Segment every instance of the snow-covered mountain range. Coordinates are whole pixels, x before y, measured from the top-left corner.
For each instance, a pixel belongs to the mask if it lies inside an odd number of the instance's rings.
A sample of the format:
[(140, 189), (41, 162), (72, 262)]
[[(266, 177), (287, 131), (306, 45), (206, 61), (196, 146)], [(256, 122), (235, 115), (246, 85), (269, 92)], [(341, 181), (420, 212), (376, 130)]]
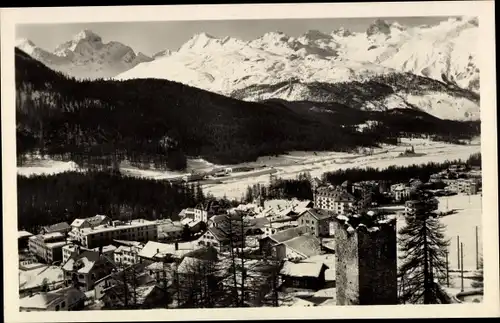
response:
[[(350, 82), (359, 82), (363, 84), (384, 75), (397, 75), (396, 80), (403, 83), (392, 83), (393, 93), (379, 102), (366, 101), (359, 108), (380, 110), (401, 107), (410, 107), (425, 111), (441, 118), (456, 119), (479, 119), (479, 68), (476, 61), (478, 33), (478, 18), (451, 18), (434, 26), (404, 26), (396, 22), (392, 23), (379, 19), (374, 21), (365, 32), (352, 32), (343, 28), (327, 33), (311, 30), (298, 37), (291, 37), (279, 31), (267, 33), (257, 39), (246, 41), (231, 37), (218, 38), (203, 32), (195, 35), (175, 51), (165, 50), (159, 52), (151, 58), (134, 54), (130, 48), (113, 42), (103, 45), (99, 36), (87, 31), (73, 40), (60, 46), (53, 54), (22, 43), (19, 47), (54, 69), (61, 70), (61, 65), (69, 75), (81, 75), (84, 69), (89, 75), (99, 67), (106, 75), (118, 80), (145, 78), (167, 79), (214, 92), (250, 101), (277, 98), (293, 101), (344, 101), (342, 98), (316, 90), (319, 84), (329, 85)], [(414, 76), (420, 76), (419, 84), (427, 83), (421, 79), (432, 79), (441, 84), (408, 91), (403, 88)], [(118, 54), (108, 54), (96, 63), (101, 52)]]
[(479, 88), (479, 70), (476, 64), (476, 44), (478, 37), (478, 19), (451, 18), (435, 26), (406, 27), (395, 22), (390, 24), (382, 20), (376, 20), (364, 33), (353, 33), (344, 29), (336, 30), (328, 34), (313, 30), (307, 32), (299, 37), (290, 37), (281, 32), (270, 32), (257, 39), (247, 42), (231, 37), (219, 38), (203, 33), (195, 35), (175, 52), (147, 64), (143, 64), (119, 75), (117, 79), (142, 78), (148, 77), (165, 78), (222, 93), (227, 93), (250, 85), (267, 83), (271, 84), (293, 78), (298, 78), (305, 81), (335, 82), (368, 78), (373, 74), (387, 73), (395, 70), (408, 72), (455, 84), (463, 88), (478, 92)]
[(90, 30), (83, 30), (77, 34), (70, 40), (60, 45), (52, 52), (48, 51), (37, 46), (31, 41), (27, 39), (21, 39), (17, 40), (16, 46), (34, 58), (40, 61), (52, 69), (77, 78), (84, 78), (91, 79), (112, 77), (130, 69), (143, 62), (148, 62), (153, 60), (153, 59), (141, 53), (136, 54), (132, 48), (121, 43), (113, 41), (107, 43), (103, 43), (102, 38)]

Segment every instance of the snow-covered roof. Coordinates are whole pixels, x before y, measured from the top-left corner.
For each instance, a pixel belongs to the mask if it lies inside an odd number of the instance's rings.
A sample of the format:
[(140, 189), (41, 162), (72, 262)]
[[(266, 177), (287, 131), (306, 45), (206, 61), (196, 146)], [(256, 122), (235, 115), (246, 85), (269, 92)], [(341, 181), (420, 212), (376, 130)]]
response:
[(130, 246), (141, 247), (144, 245), (143, 243), (138, 241), (122, 240), (114, 239), (113, 241), (120, 245)]
[[(29, 297), (25, 297), (20, 299), (20, 308), (41, 309), (46, 309), (56, 302), (62, 301), (64, 299), (85, 299), (85, 293), (76, 288), (70, 286), (57, 290), (51, 291), (44, 293), (38, 293)], [(69, 293), (72, 296), (68, 297)]]
[(48, 233), (41, 235), (42, 240), (45, 241), (52, 239), (60, 238), (64, 238), (65, 236), (63, 233), (59, 232), (50, 232), (52, 233)]
[(230, 238), (220, 229), (216, 227), (209, 227), (207, 233), (204, 234), (210, 233), (219, 241), (224, 241)]
[(23, 231), (18, 231), (18, 239), (29, 237), (33, 236), (33, 234), (29, 232), (22, 230)]
[(280, 243), (300, 236), (307, 233), (308, 231), (307, 227), (303, 226), (298, 226), (300, 227), (296, 227), (284, 230), (273, 235), (269, 236), (269, 238), (270, 238), (276, 242)]
[(161, 233), (178, 232), (183, 230), (183, 226), (179, 224), (180, 225), (168, 224), (163, 224), (158, 226), (158, 232)]
[(296, 221), (287, 221), (283, 222), (270, 222), (264, 225), (264, 227), (269, 228), (276, 228), (291, 227), (298, 226), (298, 222)]
[(385, 214), (376, 213), (372, 211), (367, 212), (355, 213), (348, 216), (344, 215), (339, 215), (335, 217), (339, 222), (343, 224), (348, 233), (353, 233), (357, 230), (363, 230), (366, 232), (376, 232), (381, 230), (381, 227), (390, 226), (394, 227), (395, 223), (397, 219), (397, 216), (393, 214), (383, 215)]
[[(106, 245), (108, 246), (103, 246), (102, 248), (102, 252), (104, 253), (112, 251), (116, 251), (117, 247), (113, 245)], [(98, 247), (91, 250), (95, 251), (99, 251), (100, 248)]]
[(323, 269), (323, 268), (327, 266), (323, 263), (315, 262), (304, 262), (294, 263), (287, 260), (283, 265), (282, 269), (280, 270), (280, 274), (288, 276), (299, 277), (318, 277)]
[(93, 225), (98, 225), (103, 224), (101, 223), (109, 219), (108, 218), (108, 217), (104, 215), (99, 215), (99, 214), (92, 217), (91, 217), (84, 219), (89, 222), (90, 225), (95, 226)]
[(197, 258), (189, 257), (185, 256), (179, 265), (177, 269), (178, 272), (182, 274), (187, 274), (197, 267), (202, 265), (206, 261)]
[(86, 219), (77, 219), (79, 218), (75, 219), (71, 224), (71, 227), (78, 228), (80, 228), (86, 221)]
[(191, 228), (196, 226), (202, 223), (204, 221), (199, 220), (197, 221), (192, 221), (188, 223), (188, 226)]
[(331, 217), (331, 213), (326, 210), (320, 209), (309, 209), (300, 214), (300, 216), (302, 216), (306, 214), (309, 214), (319, 221), (332, 218)]
[(48, 226), (44, 226), (43, 229), (48, 233), (64, 230), (70, 230), (71, 228), (68, 223), (64, 222), (62, 222)]
[(283, 242), (286, 247), (302, 255), (307, 258), (321, 254), (321, 245), (319, 239), (315, 236), (311, 234), (306, 234)]
[(80, 229), (80, 231), (83, 235), (99, 233), (100, 232), (115, 231), (121, 229), (126, 229), (136, 227), (143, 227), (157, 223), (143, 219), (135, 219), (129, 222), (119, 222), (117, 221), (115, 225), (101, 224), (94, 227), (84, 228)]
[(390, 189), (393, 191), (401, 191), (410, 189), (411, 188), (406, 185), (407, 184), (401, 183), (399, 183), (391, 185)]
[(38, 264), (35, 268), (31, 269), (24, 267), (29, 270), (24, 270), (19, 271), (19, 284), (20, 290), (35, 288), (43, 285), (43, 281), (46, 280), (50, 284), (64, 281), (64, 274), (62, 269), (58, 266), (54, 266), (42, 265)]
[(154, 262), (145, 267), (146, 270), (152, 270), (154, 271), (163, 270), (164, 268), (165, 263), (163, 262)]
[(94, 267), (97, 262), (102, 258), (98, 251), (94, 251), (86, 250), (81, 253), (70, 258), (65, 262), (62, 268), (66, 271), (73, 271), (76, 265), (78, 273), (86, 274), (90, 272)]
[(287, 304), (287, 306), (292, 307), (312, 307), (316, 306), (316, 304), (307, 300), (298, 297), (294, 297), (291, 303)]
[(276, 211), (285, 209), (291, 207), (293, 203), (291, 200), (281, 199), (275, 199), (271, 200), (268, 200), (264, 201), (264, 208), (267, 209), (273, 209)]
[(139, 252), (139, 256), (144, 258), (151, 259), (156, 256), (163, 256), (168, 254), (180, 256), (190, 251), (194, 250), (193, 242), (183, 243), (178, 243), (178, 250), (175, 250), (175, 244), (173, 243), (168, 244), (164, 243), (161, 243), (153, 241), (148, 241), (144, 248)]

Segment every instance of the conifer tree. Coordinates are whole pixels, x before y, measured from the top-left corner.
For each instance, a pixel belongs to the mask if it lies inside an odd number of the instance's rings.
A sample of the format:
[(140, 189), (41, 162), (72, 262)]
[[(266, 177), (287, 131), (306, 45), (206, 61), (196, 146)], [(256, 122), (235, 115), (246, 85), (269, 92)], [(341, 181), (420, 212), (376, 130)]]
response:
[(413, 196), (413, 205), (406, 216), (406, 225), (400, 231), (400, 247), (402, 264), (399, 269), (399, 276), (401, 284), (401, 289), (400, 300), (405, 303), (407, 302), (415, 304), (421, 303), (426, 304), (434, 304), (439, 303), (439, 291), (436, 284), (436, 279), (443, 279), (446, 274), (446, 252), (449, 242), (445, 239), (443, 231), (445, 227), (440, 222), (435, 212), (437, 208), (437, 201), (429, 196), (425, 193), (418, 191)]

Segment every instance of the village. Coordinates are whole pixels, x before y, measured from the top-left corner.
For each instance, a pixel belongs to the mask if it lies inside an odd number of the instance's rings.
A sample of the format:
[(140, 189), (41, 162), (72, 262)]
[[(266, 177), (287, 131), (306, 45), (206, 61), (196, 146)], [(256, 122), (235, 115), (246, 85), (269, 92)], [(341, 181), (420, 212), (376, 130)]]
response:
[[(416, 210), (420, 203), (411, 199), (413, 191), (423, 190), (431, 194), (440, 218), (453, 217), (458, 209), (451, 204), (453, 195), (465, 200), (481, 195), (481, 168), (464, 165), (453, 165), (433, 175), (425, 183), (417, 178), (409, 178), (404, 182), (375, 181), (345, 182), (338, 186), (330, 185), (317, 178), (310, 179), (314, 195), (313, 200), (255, 198), (252, 202), (228, 208), (217, 208), (200, 204), (183, 210), (176, 216), (179, 220), (165, 219), (152, 221), (144, 219), (114, 220), (104, 214), (50, 225), (35, 233), (18, 231), (20, 311), (60, 311), (118, 309), (225, 307), (362, 305), (399, 304), (397, 223)], [(482, 298), (482, 291), (472, 288), (470, 276), (478, 267), (478, 247), (476, 227), (476, 269), (464, 264), (463, 259), (450, 263), (446, 276), (448, 283), (442, 286), (440, 303), (472, 302)]]

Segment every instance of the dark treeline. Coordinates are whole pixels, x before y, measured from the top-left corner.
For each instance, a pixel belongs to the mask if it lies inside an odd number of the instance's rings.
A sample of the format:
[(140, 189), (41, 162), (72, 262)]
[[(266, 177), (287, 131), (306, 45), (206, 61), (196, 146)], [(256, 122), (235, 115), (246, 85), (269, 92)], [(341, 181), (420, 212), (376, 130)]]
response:
[(339, 185), (348, 180), (352, 182), (375, 180), (383, 180), (391, 182), (395, 182), (406, 181), (413, 178), (417, 179), (417, 178), (424, 182), (429, 180), (431, 174), (437, 173), (445, 169), (454, 164), (466, 163), (469, 166), (477, 166), (477, 160), (480, 161), (481, 157), (480, 153), (471, 155), (466, 161), (460, 160), (446, 161), (442, 163), (436, 163), (432, 162), (418, 165), (416, 164), (408, 166), (397, 166), (393, 165), (381, 170), (376, 168), (351, 168), (338, 170), (331, 172), (324, 173), (322, 179), (327, 182), (334, 185)]
[(481, 167), (482, 165), (481, 153), (473, 153), (468, 159), (466, 163), (467, 163), (467, 165), (475, 167)]
[[(474, 167), (481, 166), (481, 153), (472, 154), (466, 161), (458, 160), (448, 161), (441, 163), (433, 163), (405, 166), (391, 166), (385, 169), (380, 170), (375, 168), (354, 168), (342, 169), (331, 172), (327, 172), (322, 175), (322, 181), (334, 185), (340, 185), (347, 180), (351, 182), (378, 180), (393, 182), (402, 182), (407, 181), (413, 178), (421, 180), (425, 182), (429, 180), (430, 175), (441, 171), (454, 164), (459, 164), (464, 163), (470, 167)], [(296, 179), (284, 179), (271, 177), (270, 185), (262, 185), (258, 184), (248, 187), (245, 195), (243, 199), (246, 202), (251, 202), (255, 199), (262, 198), (262, 200), (277, 199), (291, 199), (296, 198), (300, 200), (313, 200), (313, 193), (311, 185), (311, 177), (309, 173), (305, 172), (298, 175)]]
[(37, 233), (40, 226), (66, 221), (70, 223), (76, 218), (90, 217), (99, 214), (104, 214), (114, 219), (128, 220), (136, 218), (143, 218), (151, 220), (165, 218), (177, 219), (178, 214), (183, 208), (195, 206), (199, 203), (203, 203), (207, 200), (199, 184), (174, 184), (163, 181), (150, 180), (124, 176), (107, 172), (68, 172), (55, 175), (43, 175), (27, 177), (21, 176), (17, 177), (18, 197), (18, 228)]
[[(280, 154), (293, 150), (326, 150), (349, 151), (360, 146), (375, 146), (379, 143), (393, 143), (398, 136), (410, 132), (427, 135), (437, 133), (469, 137), (478, 133), (477, 125), (441, 120), (426, 114), (419, 115), (419, 122), (415, 122), (414, 113), (408, 109), (394, 113), (376, 112), (356, 113), (354, 117), (347, 117), (354, 109), (347, 107), (330, 115), (300, 112), (287, 105), (279, 105), (272, 102), (260, 103), (244, 102), (166, 80), (140, 79), (125, 81), (78, 81), (51, 70), (16, 48), (16, 81), (17, 153), (19, 164), (24, 161), (26, 155), (40, 152), (55, 159), (72, 160), (85, 167), (94, 166), (102, 168), (115, 167), (124, 158), (140, 168), (185, 169), (187, 156), (196, 156), (218, 164), (231, 164), (254, 160), (259, 156)], [(365, 133), (357, 132), (355, 125), (374, 118), (383, 124)], [(404, 126), (413, 125), (409, 131)]]

